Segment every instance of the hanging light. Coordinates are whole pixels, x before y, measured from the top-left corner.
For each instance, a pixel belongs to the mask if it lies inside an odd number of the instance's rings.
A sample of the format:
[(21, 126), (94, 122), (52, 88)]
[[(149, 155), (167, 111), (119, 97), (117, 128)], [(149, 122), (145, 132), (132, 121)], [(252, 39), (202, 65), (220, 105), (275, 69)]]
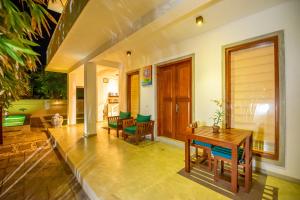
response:
[(127, 56), (131, 56), (132, 52), (131, 54), (131, 51), (127, 51), (126, 54)]

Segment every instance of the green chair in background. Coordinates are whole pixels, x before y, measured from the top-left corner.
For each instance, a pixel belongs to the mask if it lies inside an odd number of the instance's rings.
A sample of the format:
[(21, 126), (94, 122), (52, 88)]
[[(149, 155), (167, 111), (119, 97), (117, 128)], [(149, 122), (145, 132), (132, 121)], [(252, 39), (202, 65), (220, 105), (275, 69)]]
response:
[(135, 144), (138, 144), (140, 140), (143, 136), (144, 139), (146, 135), (151, 135), (151, 140), (154, 141), (154, 131), (153, 133), (154, 127), (154, 122), (155, 121), (151, 120), (151, 115), (146, 116), (138, 114), (136, 120), (132, 119), (129, 119), (123, 120), (123, 136), (125, 141), (129, 136), (131, 136), (135, 138)]
[(123, 129), (122, 125), (123, 125), (122, 121), (126, 119), (132, 119), (131, 114), (130, 112), (120, 112), (120, 115), (118, 116), (112, 116), (108, 117), (108, 134), (110, 134), (110, 129), (115, 129), (117, 133), (117, 137), (119, 137), (119, 130), (122, 130)]

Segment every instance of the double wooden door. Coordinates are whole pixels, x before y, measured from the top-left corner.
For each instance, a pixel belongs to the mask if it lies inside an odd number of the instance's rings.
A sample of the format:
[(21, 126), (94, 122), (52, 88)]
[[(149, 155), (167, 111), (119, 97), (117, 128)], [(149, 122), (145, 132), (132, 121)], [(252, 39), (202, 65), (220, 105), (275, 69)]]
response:
[(185, 139), (185, 135), (188, 134), (188, 126), (191, 122), (191, 106), (192, 102), (191, 87), (192, 78), (191, 63), (191, 59), (186, 59), (178, 62), (158, 67), (158, 81), (157, 79), (158, 87), (158, 135), (184, 141)]

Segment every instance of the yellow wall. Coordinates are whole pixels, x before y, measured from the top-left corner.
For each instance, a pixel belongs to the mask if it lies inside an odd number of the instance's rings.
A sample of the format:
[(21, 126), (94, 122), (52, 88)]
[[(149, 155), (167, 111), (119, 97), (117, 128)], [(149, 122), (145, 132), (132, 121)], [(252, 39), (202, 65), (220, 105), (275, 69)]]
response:
[[(9, 115), (10, 114), (31, 114), (32, 116), (36, 116), (51, 115), (56, 113), (63, 114), (67, 114), (67, 100), (55, 100), (35, 99), (23, 99), (25, 100), (20, 100), (12, 103), (8, 110)], [(78, 100), (77, 105), (78, 114), (79, 113), (83, 113), (83, 100)], [(23, 112), (22, 109), (26, 109)]]

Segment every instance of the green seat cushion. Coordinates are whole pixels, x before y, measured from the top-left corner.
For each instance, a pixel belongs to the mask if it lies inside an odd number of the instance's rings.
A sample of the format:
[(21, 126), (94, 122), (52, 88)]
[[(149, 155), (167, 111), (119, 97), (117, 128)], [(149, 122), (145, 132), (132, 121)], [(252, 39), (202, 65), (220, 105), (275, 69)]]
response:
[(131, 126), (127, 127), (124, 129), (126, 133), (135, 134), (136, 132), (137, 127), (135, 126)]
[[(229, 159), (232, 159), (232, 151), (231, 149), (218, 146), (216, 146), (212, 148), (212, 154), (216, 156), (218, 156)], [(242, 161), (243, 150), (242, 148), (238, 148), (238, 159), (241, 163)]]
[(120, 112), (120, 116), (119, 114), (120, 119), (126, 119), (130, 118), (131, 114), (130, 112)]
[(195, 140), (193, 140), (192, 143), (198, 145), (198, 146), (202, 146), (210, 148), (213, 146), (211, 144), (199, 141)]
[(142, 115), (138, 114), (137, 117), (136, 121), (139, 122), (149, 122), (151, 118), (151, 115)]
[(107, 125), (111, 128), (117, 128), (118, 124), (117, 126), (117, 122), (111, 122)]

